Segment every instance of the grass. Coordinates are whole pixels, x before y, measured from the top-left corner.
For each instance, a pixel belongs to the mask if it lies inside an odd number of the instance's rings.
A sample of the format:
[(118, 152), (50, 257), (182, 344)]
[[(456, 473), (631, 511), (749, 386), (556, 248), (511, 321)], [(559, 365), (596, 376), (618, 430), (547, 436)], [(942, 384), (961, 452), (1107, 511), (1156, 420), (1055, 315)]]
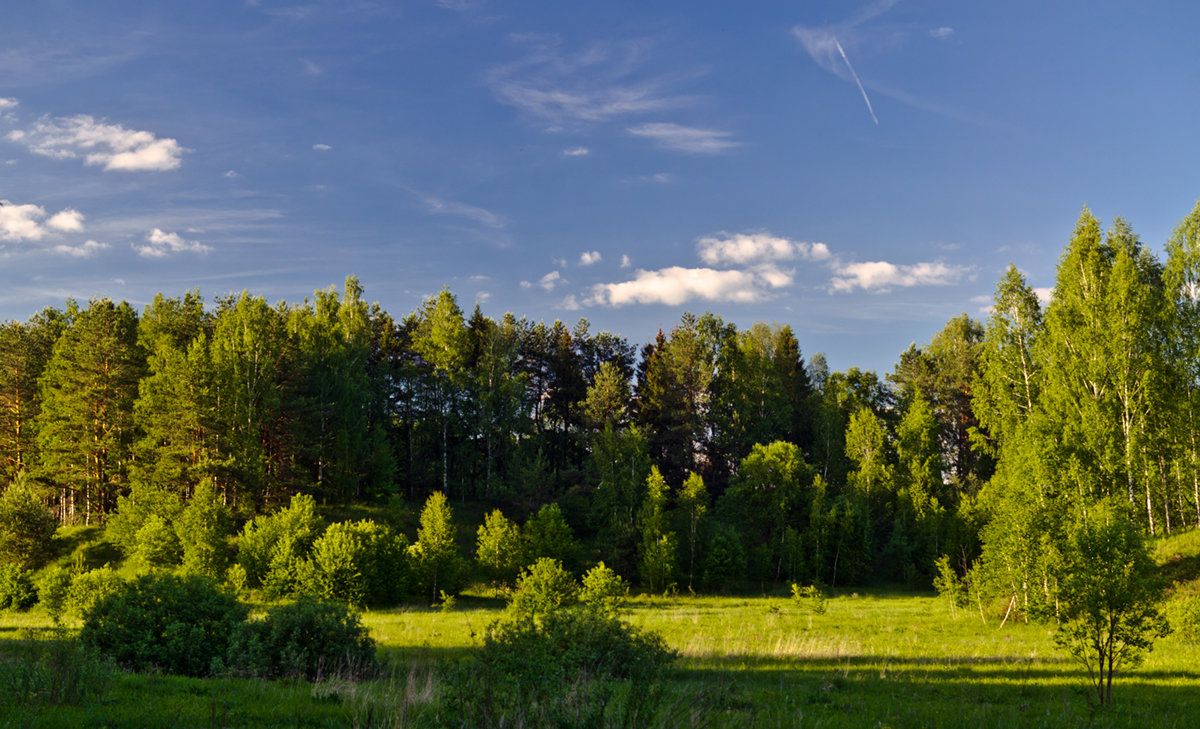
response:
[[(1191, 727), (1200, 711), (1200, 651), (1171, 636), (1159, 642), (1142, 669), (1118, 677), (1114, 707), (1100, 711), (1091, 705), (1083, 671), (1053, 648), (1052, 626), (982, 623), (976, 613), (951, 621), (947, 604), (937, 598), (918, 593), (831, 596), (824, 614), (815, 615), (790, 598), (732, 597), (635, 598), (626, 612), (632, 623), (659, 632), (681, 656), (669, 681), (663, 726), (745, 727), (1039, 727)], [(497, 601), (465, 595), (451, 612), (420, 608), (368, 612), (363, 616), (392, 671), (383, 681), (354, 686), (332, 676), (315, 684), (115, 674), (102, 697), (63, 706), (32, 702), (0, 712), (0, 727), (49, 726), (169, 727), (272, 726), (348, 727), (418, 725), (436, 688), (432, 667), (467, 653), (501, 609)], [(48, 618), (36, 612), (0, 615), (0, 655), (10, 660), (41, 637), (52, 636)]]

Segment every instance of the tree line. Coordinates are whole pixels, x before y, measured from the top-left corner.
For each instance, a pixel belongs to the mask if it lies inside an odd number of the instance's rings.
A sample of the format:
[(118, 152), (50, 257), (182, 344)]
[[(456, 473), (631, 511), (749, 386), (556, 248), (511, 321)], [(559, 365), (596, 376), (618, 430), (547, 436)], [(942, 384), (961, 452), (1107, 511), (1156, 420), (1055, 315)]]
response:
[(1085, 208), (1062, 255), (1053, 292), (1044, 304), (1014, 266), (1001, 278), (987, 322), (956, 316), (924, 346), (912, 345), (886, 377), (856, 368), (831, 373), (820, 353), (806, 359), (790, 326), (759, 323), (742, 330), (713, 313), (686, 316), (639, 349), (622, 337), (576, 325), (465, 313), (448, 289), (399, 320), (366, 300), (356, 278), (297, 304), (272, 304), (247, 292), (206, 305), (197, 291), (156, 299), (142, 310), (102, 298), (0, 326), (0, 485), (16, 484), (36, 497), (60, 523), (92, 523), (161, 499), (219, 501), (239, 524), (279, 510), (301, 493), (328, 505), (403, 499), (414, 506), (436, 491), (455, 501), (481, 502), (520, 523), (553, 503), (589, 555), (650, 586), (720, 587), (747, 578), (767, 585), (792, 580), (841, 584), (883, 579), (929, 584), (940, 555), (982, 592), (1011, 594), (1024, 611), (1052, 610), (1069, 529), (1100, 502), (1120, 504), (1124, 518), (1152, 536), (1200, 524), (1200, 205), (1177, 227), (1160, 261), (1120, 218), (1106, 231)]

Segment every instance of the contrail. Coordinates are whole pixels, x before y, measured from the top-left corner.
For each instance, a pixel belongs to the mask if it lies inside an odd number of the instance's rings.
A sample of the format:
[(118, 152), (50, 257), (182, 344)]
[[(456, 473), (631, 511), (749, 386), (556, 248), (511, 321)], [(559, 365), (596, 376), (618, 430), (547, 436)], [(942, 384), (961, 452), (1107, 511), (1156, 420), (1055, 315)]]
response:
[(880, 125), (874, 112), (871, 103), (863, 85), (860, 80), (849, 61), (839, 41), (834, 36), (833, 39), (836, 46), (860, 90), (868, 108), (870, 114), (876, 126)]

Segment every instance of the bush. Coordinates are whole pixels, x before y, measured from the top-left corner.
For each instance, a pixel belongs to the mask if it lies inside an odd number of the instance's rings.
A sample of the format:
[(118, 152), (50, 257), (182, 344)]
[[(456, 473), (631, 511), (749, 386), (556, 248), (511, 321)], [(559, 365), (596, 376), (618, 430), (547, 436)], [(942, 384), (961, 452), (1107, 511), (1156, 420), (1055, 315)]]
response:
[(175, 522), (174, 528), (182, 544), (182, 560), (185, 571), (202, 575), (218, 581), (224, 576), (229, 563), (229, 549), (228, 540), (233, 530), (231, 514), (210, 482), (206, 479), (195, 489), (191, 498)]
[(526, 616), (535, 616), (544, 615), (575, 603), (577, 599), (579, 588), (575, 581), (558, 560), (550, 558), (541, 558), (529, 567), (518, 580), (518, 588), (512, 598), (509, 607), (514, 614)]
[(580, 548), (570, 527), (567, 523), (558, 504), (550, 503), (542, 506), (536, 514), (529, 518), (520, 531), (521, 537), (524, 544), (524, 562), (528, 565), (541, 558), (549, 557), (560, 561), (568, 569), (577, 574), (577, 564)]
[(66, 608), (71, 584), (71, 575), (66, 569), (59, 567), (53, 567), (43, 571), (36, 581), (36, 586), (39, 602), (56, 625)]
[(367, 519), (356, 523), (344, 522), (330, 525), (313, 546), (306, 581), (307, 589), (318, 596), (345, 601), (356, 606), (394, 604), (406, 593), (410, 580), (408, 571), (405, 539), (387, 527)]
[(317, 515), (315, 502), (311, 496), (295, 495), (288, 507), (270, 515), (256, 517), (246, 525), (238, 543), (237, 563), (244, 567), (249, 587), (265, 586), (268, 593), (276, 596), (290, 594), (296, 586), (298, 564), (306, 560), (313, 543), (323, 531), (321, 521)]
[(173, 567), (179, 565), (182, 554), (182, 547), (175, 530), (165, 518), (157, 514), (151, 514), (143, 525), (136, 533), (135, 559), (140, 565), (152, 569)]
[(579, 594), (580, 601), (589, 606), (604, 612), (615, 613), (620, 609), (628, 595), (629, 585), (620, 575), (601, 562), (583, 576), (582, 589)]
[(57, 527), (56, 522), (26, 482), (23, 473), (0, 496), (0, 563), (15, 562), (25, 567), (35, 567), (43, 563), (49, 555), (53, 537)]
[(1182, 640), (1189, 645), (1200, 645), (1200, 594), (1192, 594), (1174, 602), (1171, 606), (1170, 616), (1171, 624)]
[(211, 581), (198, 575), (178, 576), (166, 574), (152, 574), (143, 576), (122, 586), (115, 592), (101, 599), (86, 612), (80, 640), (127, 669), (138, 671), (155, 669), (174, 674), (204, 676), (210, 673), (215, 661), (227, 655), (230, 637), (247, 615), (247, 609), (230, 594), (221, 590)]
[(16, 657), (9, 655), (10, 660), (0, 661), (0, 707), (9, 706), (20, 708), (43, 705), (86, 705), (104, 698), (114, 673), (112, 665), (94, 652), (56, 631), (52, 640), (36, 640)]
[(527, 616), (517, 616), (491, 625), (479, 652), (448, 675), (445, 712), (454, 724), (486, 727), (515, 726), (584, 726), (639, 725), (653, 709), (663, 672), (675, 656), (657, 635), (637, 630), (613, 616), (594, 610), (572, 609), (550, 613), (537, 620)]
[(29, 571), (16, 564), (0, 565), (0, 609), (28, 610), (37, 600), (37, 594)]
[(66, 612), (77, 617), (84, 617), (93, 606), (104, 598), (120, 589), (124, 585), (124, 581), (111, 567), (107, 566), (78, 574), (72, 579), (68, 589), (65, 602)]
[(293, 603), (270, 609), (263, 620), (240, 625), (229, 646), (227, 666), (234, 674), (267, 678), (283, 676), (315, 680), (322, 675), (364, 677), (374, 674), (378, 667), (375, 655), (375, 644), (355, 613), (342, 603), (321, 601), (308, 597), (303, 597)]

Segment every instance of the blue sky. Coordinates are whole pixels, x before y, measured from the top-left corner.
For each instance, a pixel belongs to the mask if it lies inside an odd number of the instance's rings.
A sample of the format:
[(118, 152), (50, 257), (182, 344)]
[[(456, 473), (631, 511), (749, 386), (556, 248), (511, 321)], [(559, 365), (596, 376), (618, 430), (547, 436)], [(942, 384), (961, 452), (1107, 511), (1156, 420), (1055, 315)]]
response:
[(1200, 7), (1188, 2), (690, 2), (430, 0), (426, 2), (95, 2), (48, 0), (6, 8), (0, 41), (0, 318), (24, 319), (43, 306), (104, 295), (142, 305), (160, 291), (172, 296), (197, 287), (206, 297), (244, 290), (294, 303), (355, 273), (372, 299), (400, 318), (444, 285), (496, 318), (507, 311), (537, 319), (587, 320), (642, 344), (685, 312), (711, 310), (742, 326), (761, 321), (791, 324), (806, 356), (823, 351), (834, 370), (857, 366), (887, 372), (909, 343), (923, 343), (961, 311), (983, 318), (996, 281), (1011, 260), (1039, 287), (1051, 287), (1059, 255), (1084, 204), (1106, 223), (1122, 215), (1155, 251), (1199, 197), (1200, 55), (1194, 41)]

